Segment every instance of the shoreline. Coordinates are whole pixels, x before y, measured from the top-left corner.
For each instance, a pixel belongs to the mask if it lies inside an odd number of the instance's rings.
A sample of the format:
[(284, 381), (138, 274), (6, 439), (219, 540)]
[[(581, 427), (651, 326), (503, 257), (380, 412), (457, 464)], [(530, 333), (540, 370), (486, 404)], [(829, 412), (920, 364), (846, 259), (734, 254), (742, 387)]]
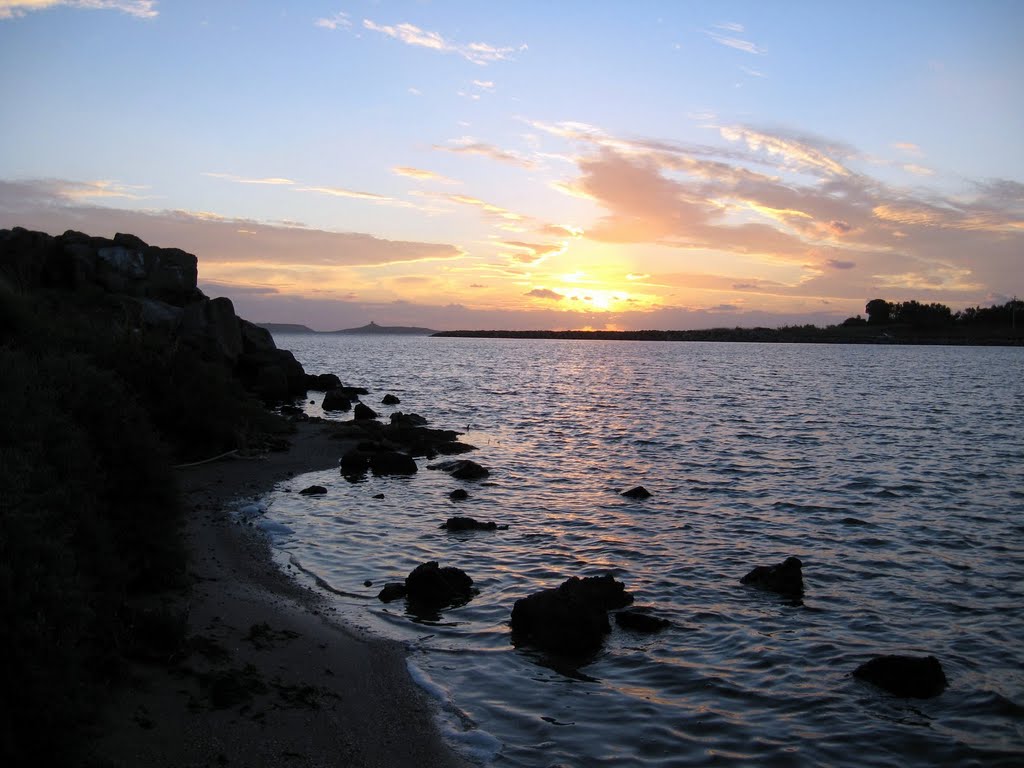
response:
[(93, 749), (95, 764), (110, 766), (352, 766), (465, 768), (472, 765), (443, 743), (429, 698), (410, 678), (401, 643), (367, 635), (333, 621), (327, 597), (292, 580), (273, 563), (269, 541), (230, 521), (229, 510), (240, 500), (266, 495), (276, 483), (304, 473), (335, 467), (347, 443), (331, 438), (328, 424), (299, 422), (290, 438), (291, 449), (256, 460), (232, 459), (177, 469), (184, 511), (184, 536), (189, 555), (190, 594), (160, 608), (187, 621), (186, 645), (170, 660), (130, 662), (126, 683), (114, 690)]

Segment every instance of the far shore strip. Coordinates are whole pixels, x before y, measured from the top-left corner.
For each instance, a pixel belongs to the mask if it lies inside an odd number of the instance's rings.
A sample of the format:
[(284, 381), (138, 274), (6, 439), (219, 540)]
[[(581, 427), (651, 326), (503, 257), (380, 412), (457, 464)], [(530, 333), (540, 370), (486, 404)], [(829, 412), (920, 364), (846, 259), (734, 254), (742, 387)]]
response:
[(466, 768), (470, 765), (443, 743), (433, 718), (433, 705), (410, 679), (401, 644), (360, 634), (328, 619), (329, 605), (325, 597), (298, 584), (273, 565), (268, 543), (230, 521), (229, 510), (235, 502), (268, 493), (276, 483), (299, 474), (336, 467), (347, 443), (331, 438), (329, 426), (299, 422), (288, 452), (274, 453), (259, 461), (240, 461), (227, 457), (177, 469), (186, 509), (186, 533), (193, 586), (188, 607), (188, 653), (173, 665), (134, 663), (129, 687), (119, 692), (107, 716), (97, 748), (97, 764), (167, 768), (186, 766), (261, 766), (375, 768)]

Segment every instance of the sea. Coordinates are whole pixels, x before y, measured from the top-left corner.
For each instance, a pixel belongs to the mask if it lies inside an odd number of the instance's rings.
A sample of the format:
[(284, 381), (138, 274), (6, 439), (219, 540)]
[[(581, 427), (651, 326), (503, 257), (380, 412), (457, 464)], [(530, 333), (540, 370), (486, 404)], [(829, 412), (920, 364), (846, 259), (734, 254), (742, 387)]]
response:
[[(481, 765), (503, 768), (619, 766), (1024, 766), (1024, 348), (479, 339), (365, 335), (278, 334), (277, 346), (291, 350), (309, 373), (335, 372), (344, 383), (370, 390), (362, 399), (386, 421), (394, 410), (423, 415), (432, 427), (458, 430), (477, 450), (467, 456), (491, 470), (485, 481), (458, 481), (419, 458), (417, 475), (348, 481), (335, 469), (310, 473), (281, 484), (258, 505), (280, 567), (328, 593), (343, 623), (405, 643), (411, 675), (434, 698), (442, 731), (454, 747)], [(661, 633), (641, 634), (613, 625), (599, 652), (570, 661), (511, 643), (509, 620), (514, 601), (570, 578), (605, 574), (624, 582), (638, 605), (671, 622)], [(381, 603), (378, 590), (430, 559), (468, 572), (479, 591), (467, 604), (426, 616), (409, 613), (404, 601)], [(935, 655), (950, 682), (942, 695), (926, 700), (896, 698), (850, 676), (857, 665), (880, 654)], [(800, 601), (744, 586), (739, 579), (755, 566), (776, 564), (790, 555), (802, 560), (806, 593)], [(506, 530), (449, 533), (438, 526), (456, 514), (509, 526)], [(346, 421), (351, 413), (324, 413), (313, 391), (303, 405), (308, 414)], [(641, 502), (620, 495), (638, 484), (653, 494)], [(314, 483), (327, 487), (324, 497), (301, 496), (297, 491)], [(456, 487), (469, 491), (465, 502), (448, 499)], [(397, 395), (400, 406), (380, 405), (384, 394)]]

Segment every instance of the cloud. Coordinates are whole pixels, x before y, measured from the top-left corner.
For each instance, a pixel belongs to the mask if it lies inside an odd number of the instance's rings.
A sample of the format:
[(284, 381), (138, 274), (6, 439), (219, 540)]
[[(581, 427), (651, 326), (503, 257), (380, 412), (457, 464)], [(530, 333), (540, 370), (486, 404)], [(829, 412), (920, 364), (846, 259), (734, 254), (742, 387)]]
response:
[(826, 263), (826, 265), (834, 269), (846, 270), (855, 268), (857, 266), (855, 261), (843, 261), (835, 259), (829, 259)]
[(489, 81), (473, 80), (473, 85), (484, 90), (493, 91), (495, 87), (495, 83), (493, 81)]
[(138, 235), (151, 244), (181, 248), (198, 255), (201, 265), (221, 264), (250, 265), (295, 265), (325, 267), (378, 265), (454, 259), (464, 255), (460, 249), (450, 244), (386, 240), (366, 233), (334, 232), (292, 225), (226, 217), (205, 212), (173, 210), (125, 210), (85, 204), (65, 190), (77, 187), (72, 181), (0, 181), (0, 227), (21, 226), (57, 234), (69, 228), (111, 237), (115, 232), (128, 232)]
[[(424, 30), (409, 23), (402, 23), (394, 26), (378, 24), (372, 20), (363, 19), (363, 28), (378, 32), (408, 45), (425, 48), (446, 53), (455, 53), (476, 64), (483, 65), (499, 61), (510, 60), (517, 49), (513, 47), (500, 47), (485, 43), (476, 42), (467, 44), (457, 44), (445, 39), (440, 33)], [(518, 50), (525, 50), (526, 46), (522, 45)]]
[(518, 241), (504, 241), (500, 243), (517, 251), (512, 257), (515, 262), (534, 265), (538, 264), (550, 256), (559, 254), (565, 251), (568, 243), (550, 244), (537, 244)]
[(447, 184), (456, 184), (460, 182), (432, 171), (406, 166), (396, 166), (391, 169), (394, 174), (420, 181), (435, 181)]
[(895, 149), (915, 157), (920, 157), (924, 154), (917, 144), (910, 142), (897, 142), (892, 145)]
[(544, 288), (536, 288), (538, 289), (533, 289), (524, 294), (525, 296), (547, 300), (560, 301), (566, 298), (561, 294), (552, 290)]
[(0, 20), (22, 17), (29, 12), (38, 11), (60, 6), (86, 10), (115, 10), (139, 18), (147, 19), (156, 17), (158, 13), (155, 0), (0, 0)]
[(444, 194), (431, 194), (428, 196), (467, 206), (479, 208), (488, 214), (512, 221), (523, 221), (525, 217), (502, 207), (487, 202), (478, 198), (466, 195)]
[(821, 142), (804, 137), (788, 136), (780, 132), (771, 133), (744, 126), (729, 126), (720, 128), (720, 134), (727, 140), (744, 143), (753, 151), (763, 151), (771, 155), (781, 157), (785, 163), (804, 169), (815, 171), (823, 171), (830, 175), (847, 176), (850, 172), (833, 156), (846, 150), (837, 145), (815, 146)]
[(493, 145), (482, 142), (472, 137), (467, 136), (456, 139), (450, 140), (448, 145), (433, 145), (433, 149), (458, 154), (480, 155), (501, 162), (525, 168), (533, 168), (536, 164), (532, 161), (514, 152), (503, 150)]
[[(706, 30), (705, 34), (713, 40), (721, 45), (752, 54), (762, 54), (766, 52), (751, 41), (734, 37), (722, 35), (714, 31)], [(735, 31), (731, 29), (728, 31)]]
[(299, 192), (310, 192), (328, 196), (370, 200), (376, 202), (395, 202), (393, 198), (373, 193), (351, 190), (342, 188), (321, 186), (313, 186), (309, 187), (300, 187), (295, 190)]
[(350, 28), (352, 24), (347, 13), (339, 12), (333, 16), (320, 18), (314, 21), (314, 25), (318, 27), (331, 30), (335, 30), (339, 28)]
[(932, 169), (916, 164), (905, 164), (901, 167), (906, 171), (915, 175), (924, 176), (931, 176), (935, 173)]
[(213, 178), (221, 179), (244, 184), (277, 185), (293, 185), (298, 183), (290, 179), (277, 177), (253, 178), (247, 178), (241, 177), (231, 174), (216, 172), (203, 172), (201, 175)]

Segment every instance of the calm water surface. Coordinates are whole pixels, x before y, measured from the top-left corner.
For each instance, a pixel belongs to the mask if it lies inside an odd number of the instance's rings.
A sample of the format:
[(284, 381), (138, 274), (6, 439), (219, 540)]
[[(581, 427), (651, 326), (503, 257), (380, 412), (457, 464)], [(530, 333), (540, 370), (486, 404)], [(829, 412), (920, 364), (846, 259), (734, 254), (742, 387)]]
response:
[[(266, 526), (274, 531), (281, 561), (314, 574), (337, 592), (337, 607), (347, 621), (406, 642), (414, 668), (444, 697), (450, 737), (495, 766), (892, 765), (1020, 765), (1024, 750), (1024, 349), (547, 341), (281, 335), (277, 344), (292, 350), (310, 373), (330, 372), (373, 393), (362, 398), (385, 417), (395, 409), (423, 414), (433, 426), (461, 430), (492, 475), (483, 483), (460, 482), (421, 463), (417, 476), (348, 483), (335, 470), (298, 477), (267, 498)], [(613, 628), (601, 651), (575, 668), (510, 644), (508, 622), (514, 600), (570, 577), (611, 573), (673, 626), (654, 636)], [(481, 591), (469, 604), (426, 619), (405, 614), (404, 601), (385, 605), (374, 598), (383, 582), (401, 580), (416, 564), (431, 559), (467, 570)], [(852, 668), (879, 653), (935, 654), (944, 665), (951, 688), (928, 701), (894, 699), (850, 678)], [(802, 605), (739, 585), (739, 578), (754, 565), (775, 563), (792, 554), (802, 559), (807, 591)], [(448, 534), (437, 526), (456, 513), (510, 525), (509, 531)], [(654, 497), (637, 503), (618, 494), (641, 483)], [(330, 488), (325, 497), (300, 497), (295, 491), (315, 482)], [(471, 499), (453, 504), (447, 493), (465, 486)], [(378, 405), (386, 392), (402, 398), (396, 409)]]

